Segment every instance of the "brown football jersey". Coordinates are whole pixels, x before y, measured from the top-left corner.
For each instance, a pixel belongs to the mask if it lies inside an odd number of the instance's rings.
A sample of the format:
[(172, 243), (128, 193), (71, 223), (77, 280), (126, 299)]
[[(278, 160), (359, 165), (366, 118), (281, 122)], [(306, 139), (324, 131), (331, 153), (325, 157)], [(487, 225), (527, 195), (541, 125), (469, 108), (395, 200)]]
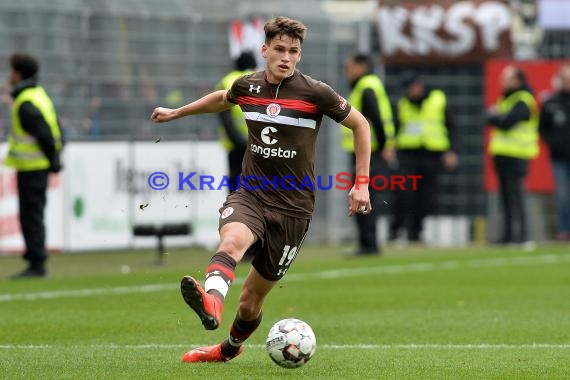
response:
[[(350, 105), (329, 86), (296, 70), (293, 74), (278, 85), (269, 84), (263, 71), (244, 76), (235, 81), (227, 95), (228, 101), (239, 105), (244, 113), (248, 128), (248, 147), (242, 165), (241, 188), (255, 193), (256, 197), (266, 206), (274, 208), (287, 215), (304, 218), (310, 218), (314, 208), (316, 182), (314, 170), (316, 140), (324, 114), (340, 124), (350, 113)], [(328, 178), (323, 180), (323, 184), (327, 185)]]

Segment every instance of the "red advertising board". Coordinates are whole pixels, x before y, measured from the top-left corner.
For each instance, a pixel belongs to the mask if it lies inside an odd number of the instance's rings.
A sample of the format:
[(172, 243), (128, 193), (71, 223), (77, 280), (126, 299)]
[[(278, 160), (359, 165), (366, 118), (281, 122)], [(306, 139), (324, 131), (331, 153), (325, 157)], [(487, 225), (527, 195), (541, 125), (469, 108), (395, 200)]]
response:
[[(503, 68), (509, 64), (513, 64), (520, 68), (526, 73), (528, 81), (533, 90), (539, 104), (552, 89), (555, 76), (562, 61), (523, 61), (501, 60), (488, 60), (485, 66), (485, 107), (489, 107), (495, 104), (501, 92), (500, 83), (500, 74)], [(540, 153), (538, 157), (530, 162), (529, 173), (526, 179), (525, 184), (528, 191), (539, 193), (549, 193), (554, 191), (554, 181), (550, 163), (548, 148), (541, 139), (540, 146)], [(487, 152), (491, 128), (485, 128), (484, 139), (484, 187), (486, 191), (496, 191), (498, 186), (497, 180), (491, 158)]]

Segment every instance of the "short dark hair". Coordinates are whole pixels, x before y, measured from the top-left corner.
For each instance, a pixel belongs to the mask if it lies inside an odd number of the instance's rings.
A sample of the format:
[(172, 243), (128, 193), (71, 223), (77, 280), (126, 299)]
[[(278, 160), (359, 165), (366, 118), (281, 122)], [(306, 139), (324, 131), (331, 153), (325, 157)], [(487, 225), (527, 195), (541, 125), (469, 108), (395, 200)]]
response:
[(355, 64), (363, 65), (366, 67), (367, 73), (373, 73), (374, 69), (374, 62), (371, 56), (371, 55), (364, 53), (356, 53), (351, 56), (351, 57)]
[(235, 61), (235, 68), (238, 70), (242, 71), (250, 69), (254, 69), (258, 66), (257, 65), (256, 59), (254, 55), (251, 51), (243, 51), (238, 57)]
[(13, 53), (10, 58), (10, 63), (12, 70), (20, 73), (23, 79), (28, 79), (36, 76), (39, 70), (39, 64), (36, 58), (26, 53)]
[(264, 27), (265, 37), (265, 43), (269, 44), (272, 39), (277, 36), (285, 35), (294, 39), (298, 39), (301, 45), (302, 44), (306, 35), (307, 28), (304, 24), (299, 21), (282, 16), (280, 16), (270, 20), (266, 23)]

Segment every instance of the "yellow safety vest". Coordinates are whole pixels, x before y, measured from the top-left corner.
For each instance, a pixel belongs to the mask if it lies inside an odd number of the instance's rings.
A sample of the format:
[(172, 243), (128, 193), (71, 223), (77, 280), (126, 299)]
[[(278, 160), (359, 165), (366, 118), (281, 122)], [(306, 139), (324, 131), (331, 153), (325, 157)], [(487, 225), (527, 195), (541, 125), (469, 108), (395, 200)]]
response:
[(539, 152), (539, 148), (538, 141), (539, 137), (538, 130), (538, 124), (539, 113), (537, 104), (532, 94), (524, 89), (513, 93), (506, 98), (502, 97), (497, 101), (497, 107), (499, 114), (504, 115), (508, 114), (519, 101), (523, 101), (528, 107), (530, 111), (530, 116), (529, 120), (521, 121), (508, 130), (502, 130), (498, 128), (494, 128), (491, 133), (491, 139), (488, 152), (492, 155), (505, 156), (522, 159), (532, 159), (538, 156)]
[(43, 170), (49, 168), (50, 164), (49, 160), (45, 156), (35, 138), (29, 134), (23, 129), (20, 118), (19, 113), (20, 106), (25, 102), (31, 102), (40, 112), (49, 127), (55, 142), (56, 151), (60, 151), (62, 147), (61, 133), (53, 103), (45, 91), (41, 86), (26, 88), (16, 97), (13, 104), (11, 114), (11, 129), (8, 137), (9, 149), (5, 164), (12, 167), (18, 171), (24, 171)]
[(419, 106), (413, 103), (406, 97), (400, 99), (398, 103), (398, 116), (400, 124), (400, 128), (396, 137), (396, 145), (397, 149), (419, 149), (424, 148), (429, 151), (440, 152), (449, 150), (450, 146), (447, 128), (445, 124), (445, 118), (446, 96), (441, 90), (431, 90), (428, 95)]
[[(363, 94), (366, 89), (373, 89), (378, 103), (378, 108), (382, 119), (384, 132), (386, 136), (386, 140), (385, 147), (395, 147), (395, 142), (394, 137), (395, 133), (395, 129), (393, 121), (392, 108), (384, 87), (379, 77), (370, 73), (360, 78), (349, 95), (348, 102), (356, 109), (361, 112), (363, 108), (362, 100)], [(343, 150), (350, 152), (354, 152), (354, 148), (353, 135), (351, 130), (347, 128), (341, 128), (341, 146)], [(375, 152), (378, 148), (378, 143), (375, 130), (371, 126), (371, 151)], [(370, 119), (368, 124), (371, 124)]]
[[(232, 119), (236, 127), (238, 132), (247, 139), (248, 131), (243, 112), (240, 107), (235, 106), (230, 109)], [(254, 72), (252, 71), (246, 71), (234, 70), (223, 77), (217, 86), (217, 89), (230, 89), (234, 81), (242, 76)], [(220, 141), (223, 146), (227, 151), (231, 151), (235, 148), (234, 145), (227, 135), (224, 128), (220, 126)]]

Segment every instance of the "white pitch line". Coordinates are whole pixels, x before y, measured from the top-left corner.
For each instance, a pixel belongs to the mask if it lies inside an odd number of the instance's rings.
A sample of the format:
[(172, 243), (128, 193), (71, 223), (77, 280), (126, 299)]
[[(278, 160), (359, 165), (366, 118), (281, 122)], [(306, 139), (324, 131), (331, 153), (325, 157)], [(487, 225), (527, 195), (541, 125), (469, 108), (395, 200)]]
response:
[[(540, 264), (553, 264), (570, 262), (570, 254), (546, 255), (507, 257), (467, 260), (453, 260), (438, 262), (430, 262), (406, 264), (383, 265), (374, 267), (362, 267), (320, 271), (311, 273), (296, 274), (292, 273), (286, 276), (282, 282), (300, 282), (308, 280), (323, 280), (343, 278), (366, 275), (396, 275), (405, 273), (424, 272), (430, 272), (442, 270), (452, 270), (464, 268), (475, 268), (509, 266), (522, 266)], [(154, 284), (81, 289), (49, 291), (26, 293), (0, 294), (0, 302), (27, 301), (73, 297), (84, 297), (104, 295), (117, 295), (171, 291), (177, 289), (179, 284)], [(243, 278), (238, 278), (233, 284), (238, 285), (243, 283)]]
[(528, 256), (466, 260), (462, 261), (456, 260), (451, 260), (447, 261), (389, 265), (373, 267), (346, 268), (334, 270), (327, 270), (313, 273), (309, 275), (305, 274), (291, 274), (285, 277), (283, 281), (297, 281), (304, 280), (308, 278), (315, 279), (332, 279), (364, 275), (387, 274), (398, 274), (416, 272), (431, 272), (439, 270), (451, 270), (463, 268), (470, 268), (493, 267), (514, 265), (519, 266), (539, 264), (551, 264), (565, 262), (570, 262), (570, 254), (557, 255), (547, 254), (546, 255)]
[[(346, 349), (368, 350), (381, 349), (449, 349), (453, 350), (460, 349), (481, 349), (485, 350), (490, 349), (570, 349), (570, 343), (555, 344), (549, 343), (513, 344), (493, 344), (489, 343), (469, 344), (433, 344), (422, 344), (325, 344), (317, 345), (318, 348), (323, 349), (341, 350)], [(48, 350), (68, 348), (69, 349), (131, 349), (135, 350), (142, 349), (177, 349), (181, 348), (186, 349), (205, 345), (206, 344), (189, 343), (187, 344), (149, 344), (133, 345), (127, 344), (123, 345), (117, 344), (68, 345), (32, 344), (0, 345), (0, 349), (9, 350), (27, 349)], [(255, 348), (265, 348), (265, 345), (259, 344), (246, 345), (246, 347)]]
[(324, 348), (333, 349), (538, 349), (543, 348), (566, 349), (570, 349), (570, 344), (539, 344), (535, 343), (536, 344), (458, 344), (369, 344), (347, 345), (323, 345)]
[(90, 288), (70, 290), (50, 291), (27, 293), (5, 294), (0, 295), (0, 302), (6, 302), (22, 300), (32, 301), (42, 299), (51, 299), (71, 297), (85, 297), (103, 295), (113, 295), (139, 293), (150, 293), (176, 289), (178, 285), (170, 284), (149, 284), (147, 285), (123, 286), (118, 287), (98, 288)]

